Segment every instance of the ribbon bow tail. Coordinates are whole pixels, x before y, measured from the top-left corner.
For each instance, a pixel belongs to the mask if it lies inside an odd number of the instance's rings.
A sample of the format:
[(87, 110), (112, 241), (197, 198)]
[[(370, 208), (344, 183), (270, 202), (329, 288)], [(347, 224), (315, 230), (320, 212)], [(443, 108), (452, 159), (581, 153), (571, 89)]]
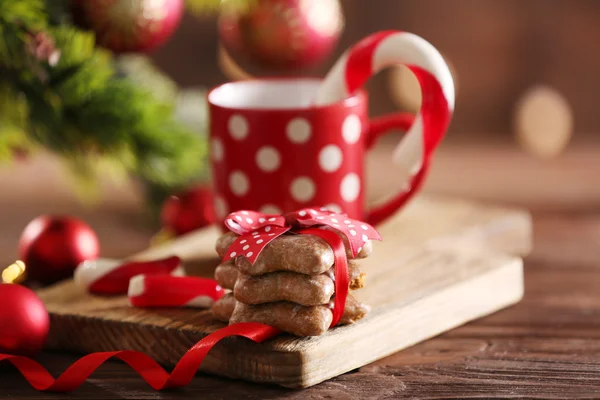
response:
[(295, 224), (306, 228), (310, 227), (325, 226), (334, 230), (346, 237), (350, 247), (351, 253), (355, 259), (367, 241), (372, 240), (381, 240), (381, 237), (374, 227), (367, 223), (350, 218), (345, 214), (336, 213), (324, 208), (319, 209), (307, 208), (288, 214), (288, 220), (293, 220)]
[(225, 225), (233, 232), (239, 235), (234, 242), (228, 249), (226, 254), (222, 261), (225, 262), (236, 257), (243, 256), (247, 258), (252, 265), (255, 262), (261, 252), (271, 241), (285, 233), (291, 229), (282, 215), (276, 215), (264, 214), (253, 211), (239, 211), (230, 214), (225, 221)]

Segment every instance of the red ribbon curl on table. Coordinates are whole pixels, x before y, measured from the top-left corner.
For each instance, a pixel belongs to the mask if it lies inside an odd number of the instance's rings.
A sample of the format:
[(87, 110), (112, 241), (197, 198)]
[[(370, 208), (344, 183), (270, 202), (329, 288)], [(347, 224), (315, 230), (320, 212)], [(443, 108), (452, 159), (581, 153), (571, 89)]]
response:
[[(252, 264), (267, 244), (277, 237), (289, 231), (299, 234), (308, 234), (321, 237), (330, 245), (334, 253), (335, 279), (335, 295), (332, 326), (336, 325), (343, 314), (348, 290), (348, 265), (344, 242), (338, 233), (331, 230), (336, 230), (347, 238), (350, 245), (351, 253), (355, 258), (367, 240), (381, 240), (380, 236), (374, 228), (370, 225), (324, 209), (304, 209), (283, 216), (262, 214), (254, 211), (241, 211), (230, 214), (226, 221), (227, 226), (234, 232), (240, 235), (230, 247), (224, 261), (239, 256), (247, 257)], [(0, 361), (6, 360), (12, 363), (21, 373), (32, 387), (40, 391), (67, 392), (75, 390), (100, 366), (109, 359), (114, 358), (122, 360), (138, 373), (154, 390), (161, 390), (186, 386), (190, 383), (208, 352), (225, 337), (240, 336), (259, 343), (278, 335), (283, 332), (265, 324), (248, 322), (231, 325), (215, 331), (198, 342), (184, 354), (170, 374), (163, 369), (158, 363), (144, 353), (129, 350), (121, 351), (91, 353), (81, 358), (74, 363), (56, 379), (40, 364), (28, 357), (4, 354), (0, 354)]]
[(158, 363), (144, 353), (129, 350), (109, 352), (98, 352), (89, 354), (81, 358), (74, 363), (56, 379), (42, 366), (28, 357), (0, 354), (0, 361), (7, 360), (17, 368), (34, 389), (41, 391), (58, 392), (68, 392), (76, 389), (99, 367), (111, 358), (116, 358), (125, 362), (133, 369), (155, 390), (162, 390), (186, 386), (191, 382), (197, 370), (207, 354), (221, 339), (231, 336), (239, 336), (247, 338), (257, 343), (262, 342), (281, 333), (281, 331), (267, 325), (255, 323), (239, 323), (215, 331), (198, 342), (184, 354), (170, 374), (165, 371)]

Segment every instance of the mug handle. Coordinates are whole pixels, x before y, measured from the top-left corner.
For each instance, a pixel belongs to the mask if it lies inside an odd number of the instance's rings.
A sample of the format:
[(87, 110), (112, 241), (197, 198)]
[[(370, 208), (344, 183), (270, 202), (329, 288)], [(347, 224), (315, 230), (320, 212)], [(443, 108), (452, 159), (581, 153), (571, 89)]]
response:
[[(421, 187), (429, 169), (429, 164), (426, 159), (418, 172), (412, 178), (408, 190), (402, 190), (385, 203), (366, 212), (365, 221), (372, 225), (376, 225), (386, 219), (399, 209), (419, 191)], [(366, 137), (366, 146), (367, 150), (371, 149), (380, 137), (395, 130), (408, 131), (415, 120), (415, 115), (408, 113), (394, 113), (378, 117), (371, 120)]]
[[(373, 76), (382, 70), (392, 65), (406, 65), (413, 73), (419, 82), (422, 94), (421, 108), (414, 121), (404, 138), (395, 148), (393, 158), (395, 163), (400, 166), (403, 174), (408, 173), (412, 175), (409, 179), (410, 186), (383, 205), (378, 207), (367, 213), (368, 219), (372, 224), (376, 224), (389, 216), (413, 196), (422, 185), (431, 157), (446, 132), (453, 114), (455, 102), (454, 84), (451, 72), (439, 51), (421, 37), (410, 33), (398, 31), (381, 31), (366, 37), (348, 50), (333, 67), (319, 87), (316, 104), (321, 105), (330, 104), (343, 99), (356, 92)], [(382, 133), (381, 129), (394, 121), (390, 118), (382, 122), (376, 121), (373, 136), (377, 136)]]

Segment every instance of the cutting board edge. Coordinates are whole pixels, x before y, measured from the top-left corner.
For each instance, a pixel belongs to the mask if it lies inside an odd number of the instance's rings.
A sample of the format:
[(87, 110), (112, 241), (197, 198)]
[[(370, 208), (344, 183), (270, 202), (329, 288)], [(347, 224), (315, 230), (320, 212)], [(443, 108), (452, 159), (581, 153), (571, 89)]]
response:
[[(469, 290), (466, 286), (471, 286), (484, 282), (480, 289), (484, 293), (492, 293), (491, 289), (498, 290), (502, 287), (508, 290), (502, 292), (503, 296), (480, 310), (474, 311), (467, 317), (439, 327), (419, 337), (414, 337), (410, 341), (387, 347), (385, 351), (381, 351), (353, 364), (346, 364), (346, 367), (335, 370), (327, 370), (321, 375), (308, 379), (301, 379), (311, 375), (303, 374), (299, 376), (299, 380), (295, 382), (278, 383), (278, 385), (289, 388), (298, 389), (309, 387), (381, 359), (450, 330), (519, 303), (523, 297), (524, 291), (523, 260), (519, 257), (507, 257), (508, 261), (505, 265), (454, 285), (432, 295), (419, 299), (410, 305), (414, 309), (415, 303), (423, 308), (430, 308), (429, 302), (435, 303), (438, 298), (451, 296), (455, 293), (464, 293)], [(306, 369), (311, 361), (306, 362), (306, 359), (311, 357), (311, 351), (303, 351), (302, 356), (304, 369)], [(314, 362), (320, 365), (324, 364), (323, 359), (316, 357)], [(374, 320), (368, 321), (374, 328)], [(504, 286), (498, 286), (497, 282), (502, 282)]]
[[(323, 367), (321, 371), (307, 371), (316, 361), (311, 362), (301, 346), (292, 345), (288, 351), (282, 351), (274, 346), (270, 348), (241, 340), (232, 339), (231, 347), (226, 343), (220, 344), (209, 354), (200, 370), (215, 375), (246, 379), (252, 381), (296, 388), (307, 387), (389, 355), (442, 332), (498, 310), (519, 301), (523, 294), (522, 260), (517, 284), (497, 299), (479, 310), (437, 329), (431, 328), (428, 334), (423, 333), (385, 350), (374, 351), (368, 357), (364, 356), (356, 366), (336, 367)], [(480, 207), (472, 201), (457, 201), (446, 206), (442, 201), (434, 201), (429, 205), (442, 207), (442, 218), (447, 214), (447, 231), (424, 241), (423, 246), (429, 250), (458, 252), (476, 250), (486, 251), (495, 271), (505, 266), (515, 274), (515, 270), (497, 260), (516, 260), (499, 253), (518, 255), (528, 254), (531, 244), (531, 216), (527, 211), (511, 208), (484, 205)], [(121, 348), (125, 345), (162, 357), (159, 361), (172, 366), (183, 353), (205, 334), (175, 328), (169, 323), (162, 327), (122, 321), (109, 324), (104, 330), (98, 329), (103, 319), (88, 319), (83, 316), (64, 315), (60, 320), (63, 326), (59, 347), (81, 352), (104, 350), (109, 346)], [(199, 241), (212, 252), (212, 239), (207, 237), (212, 233), (207, 231), (190, 236), (177, 251), (189, 256), (184, 250), (194, 249)], [(102, 346), (90, 349), (90, 344), (98, 334), (111, 336), (115, 331), (124, 337), (113, 337), (111, 341), (100, 341)], [(453, 287), (487, 274), (483, 271), (448, 285)], [(248, 360), (236, 361), (237, 357), (230, 355), (233, 350), (247, 353)], [(420, 210), (418, 214), (423, 221), (430, 221), (431, 215)], [(76, 331), (81, 328), (82, 320), (86, 331), (78, 336)], [(409, 300), (411, 305), (417, 303), (422, 297), (415, 297)], [(403, 306), (397, 303), (397, 307), (409, 309), (406, 296)], [(160, 346), (171, 347), (171, 351), (161, 350)], [(332, 347), (326, 347), (320, 352), (330, 352)], [(382, 340), (373, 345), (382, 348)], [(345, 327), (330, 333), (344, 332)], [(276, 360), (263, 361), (275, 355)], [(403, 329), (407, 322), (403, 322), (398, 329)], [(229, 361), (220, 366), (219, 360)], [(491, 289), (499, 289), (492, 282)], [(464, 210), (472, 205), (474, 210)], [(73, 338), (81, 343), (72, 343)], [(194, 246), (186, 246), (193, 242)]]
[[(517, 303), (523, 297), (523, 264), (521, 258), (502, 256), (502, 265), (449, 286), (431, 295), (420, 298), (411, 303), (400, 306), (401, 310), (429, 309), (436, 308), (431, 304), (447, 304), (449, 298), (456, 297), (463, 293), (473, 293), (474, 287), (479, 288), (479, 293), (492, 293), (491, 288), (505, 295), (464, 317), (451, 320), (407, 341), (402, 341), (390, 346), (389, 337), (380, 340), (388, 344), (379, 350), (371, 352), (368, 357), (359, 358), (353, 363), (342, 363), (336, 367), (323, 366), (331, 362), (332, 352), (322, 347), (303, 347), (296, 350), (284, 352), (270, 347), (267, 343), (260, 345), (238, 341), (235, 346), (239, 351), (241, 346), (245, 354), (254, 353), (254, 357), (247, 357), (245, 361), (261, 366), (257, 353), (271, 360), (271, 372), (267, 374), (254, 368), (249, 368), (242, 372), (228, 369), (227, 364), (221, 362), (221, 357), (229, 351), (229, 345), (218, 346), (209, 355), (199, 370), (204, 373), (231, 378), (243, 379), (259, 383), (268, 383), (290, 388), (306, 388), (365, 365), (471, 321)], [(122, 324), (117, 321), (104, 321), (87, 317), (85, 322), (93, 327), (94, 323), (114, 324), (117, 329), (135, 330), (138, 335), (145, 336), (145, 344), (160, 339), (160, 336), (153, 337), (153, 330), (147, 331), (147, 326), (131, 323)], [(398, 305), (391, 304), (374, 319), (365, 320), (365, 325), (375, 336), (382, 331), (383, 326), (389, 330), (389, 316)], [(99, 349), (86, 348), (87, 341), (70, 341), (66, 328), (64, 340), (59, 343), (49, 343), (49, 348), (67, 350), (78, 353), (85, 353)], [(205, 336), (192, 331), (173, 329), (179, 339), (175, 341), (182, 354), (198, 340)], [(151, 349), (117, 343), (112, 343), (114, 347), (102, 349), (106, 351), (125, 348), (147, 352), (164, 365), (174, 365), (177, 360), (173, 358), (165, 358)], [(83, 317), (55, 314), (51, 317), (63, 319), (63, 323), (53, 325), (67, 327)], [(395, 322), (397, 329), (401, 329), (405, 323), (401, 315)], [(353, 331), (357, 326), (344, 327), (343, 338)], [(513, 279), (502, 279), (507, 272)], [(279, 359), (282, 363), (272, 364), (273, 359)], [(308, 373), (313, 365), (321, 366)], [(284, 373), (283, 377), (272, 372)], [(430, 325), (423, 321), (423, 327)], [(464, 304), (460, 308), (470, 307)]]

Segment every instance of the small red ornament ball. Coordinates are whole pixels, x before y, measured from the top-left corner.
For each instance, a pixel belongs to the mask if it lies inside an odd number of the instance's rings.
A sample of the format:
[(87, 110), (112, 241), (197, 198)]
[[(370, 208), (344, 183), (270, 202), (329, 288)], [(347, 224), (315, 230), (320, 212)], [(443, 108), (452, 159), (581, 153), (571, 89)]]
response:
[(71, 0), (74, 18), (80, 25), (93, 31), (96, 36), (96, 43), (116, 53), (135, 52), (147, 52), (158, 47), (166, 42), (178, 26), (184, 11), (184, 0)]
[(0, 284), (0, 352), (10, 354), (29, 356), (34, 356), (43, 348), (48, 334), (50, 323), (49, 315), (42, 301), (33, 291), (23, 286), (12, 284)]
[(100, 247), (98, 239), (91, 227), (82, 221), (71, 217), (49, 216), (40, 216), (29, 223), (24, 230), (19, 240), (19, 256), (26, 266), (26, 273), (29, 280), (45, 284), (52, 283), (70, 277), (78, 264), (88, 259), (94, 259), (98, 257)]
[(170, 197), (164, 203), (161, 212), (161, 218), (163, 226), (175, 235), (179, 236), (194, 230), (210, 225), (215, 219), (214, 211), (212, 203), (212, 195), (209, 189), (201, 187), (191, 189)]
[(227, 50), (233, 54), (239, 54), (263, 66), (276, 69), (292, 69), (313, 66), (327, 57), (333, 50), (343, 29), (344, 19), (339, 0), (257, 0), (248, 11), (234, 10), (223, 13), (219, 21), (219, 29), (220, 37)]

